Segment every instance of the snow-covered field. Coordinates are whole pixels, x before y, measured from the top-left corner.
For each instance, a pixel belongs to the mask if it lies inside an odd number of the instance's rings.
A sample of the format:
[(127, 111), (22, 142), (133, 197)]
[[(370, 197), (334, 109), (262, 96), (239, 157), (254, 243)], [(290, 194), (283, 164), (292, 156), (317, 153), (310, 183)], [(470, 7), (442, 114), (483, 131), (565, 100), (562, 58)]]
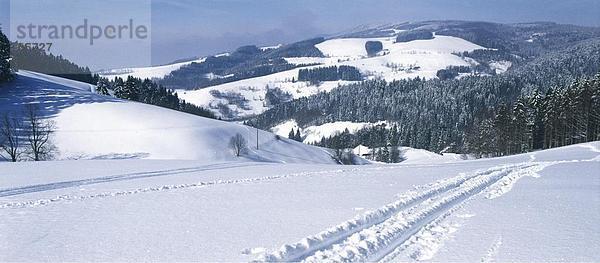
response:
[(600, 235), (600, 143), (596, 142), (507, 157), (438, 164), (419, 163), (392, 165), (340, 166), (331, 165), (165, 160), (91, 160), (26, 163), (0, 163), (0, 261), (239, 261), (262, 260), (325, 261), (406, 261), (423, 260), (465, 262), (484, 261), (599, 261)]
[[(436, 36), (433, 40), (417, 40), (404, 43), (395, 43), (395, 37), (377, 38), (364, 38), (330, 39), (315, 46), (327, 57), (305, 57), (285, 58), (290, 64), (304, 64), (319, 63), (320, 65), (305, 68), (346, 65), (356, 67), (368, 78), (381, 78), (389, 81), (393, 80), (420, 77), (428, 79), (435, 78), (438, 70), (451, 66), (470, 66), (477, 62), (464, 59), (452, 53), (486, 48), (460, 38), (445, 36)], [(246, 79), (192, 91), (179, 90), (177, 95), (191, 103), (209, 108), (216, 114), (224, 118), (243, 118), (259, 114), (269, 109), (265, 101), (266, 88), (278, 88), (289, 94), (295, 99), (312, 95), (321, 92), (327, 92), (338, 86), (353, 83), (348, 81), (325, 81), (318, 85), (313, 85), (308, 82), (292, 81), (298, 78), (298, 69), (290, 70), (260, 77)], [(245, 105), (232, 104), (225, 98), (219, 98), (212, 95), (214, 91), (236, 94), (246, 99)], [(381, 41), (384, 49), (378, 56), (368, 57), (365, 47), (367, 41)], [(500, 61), (497, 66), (499, 72), (510, 66)], [(224, 115), (219, 109), (226, 106), (233, 116)]]
[(306, 145), (285, 139), (279, 141), (274, 134), (258, 130), (259, 150), (256, 150), (257, 131), (253, 128), (232, 123), (204, 118), (150, 105), (121, 100), (93, 93), (94, 86), (37, 73), (22, 71), (15, 81), (0, 90), (0, 111), (19, 115), (24, 109), (23, 105), (31, 103), (39, 105), (42, 117), (55, 121), (57, 128), (52, 139), (57, 148), (56, 159), (105, 159), (126, 158), (179, 159), (213, 161), (227, 161), (236, 160), (229, 148), (228, 144), (231, 137), (238, 133), (244, 136), (248, 142), (250, 150), (243, 158), (247, 160), (292, 163), (334, 163), (329, 152), (323, 149)]

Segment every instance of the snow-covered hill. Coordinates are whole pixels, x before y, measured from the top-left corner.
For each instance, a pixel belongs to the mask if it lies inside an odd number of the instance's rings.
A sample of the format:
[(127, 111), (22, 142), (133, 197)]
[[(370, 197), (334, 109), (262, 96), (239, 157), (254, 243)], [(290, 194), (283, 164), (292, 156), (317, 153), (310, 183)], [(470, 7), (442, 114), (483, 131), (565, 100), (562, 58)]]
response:
[[(438, 70), (451, 66), (471, 66), (473, 62), (452, 54), (486, 48), (460, 38), (447, 36), (436, 36), (432, 39), (397, 43), (394, 37), (378, 38), (331, 39), (315, 46), (329, 58), (333, 58), (337, 61), (332, 64), (353, 65), (369, 76), (389, 80), (419, 77), (428, 79), (435, 78)], [(383, 45), (383, 49), (378, 56), (368, 57), (365, 47), (366, 41), (380, 41)]]
[(168, 75), (172, 72), (179, 69), (184, 66), (189, 65), (193, 63), (200, 63), (204, 62), (205, 58), (201, 58), (199, 59), (187, 61), (158, 66), (131, 68), (114, 69), (97, 72), (101, 76), (110, 79), (114, 79), (115, 77), (119, 77), (125, 79), (130, 76), (142, 79), (159, 79), (163, 78)]
[[(358, 68), (367, 79), (378, 78), (389, 80), (420, 77), (428, 79), (435, 78), (437, 71), (452, 66), (476, 66), (478, 62), (455, 55), (457, 53), (485, 48), (460, 38), (448, 36), (436, 36), (432, 39), (395, 43), (395, 37), (371, 38), (353, 38), (331, 39), (315, 45), (326, 57), (294, 57), (284, 58), (291, 64), (303, 65), (310, 64), (319, 64), (303, 68), (313, 68), (346, 65)], [(184, 90), (177, 91), (180, 97), (191, 103), (211, 109), (215, 114), (223, 118), (230, 119), (244, 118), (262, 113), (270, 108), (265, 99), (267, 90), (277, 88), (290, 95), (294, 99), (308, 96), (321, 92), (326, 92), (341, 85), (353, 83), (348, 81), (325, 81), (317, 85), (307, 82), (297, 81), (299, 68), (264, 76), (246, 79), (192, 91)], [(378, 41), (382, 43), (384, 50), (374, 57), (369, 57), (364, 46), (369, 41)], [(228, 94), (229, 96), (215, 96), (215, 94)]]
[(282, 164), (247, 162), (217, 162), (169, 160), (94, 160), (23, 163), (0, 163), (0, 261), (225, 261), (246, 262), (256, 260), (279, 261), (377, 261), (506, 262), (555, 261), (600, 262), (600, 205), (599, 194), (600, 142), (594, 142), (507, 157), (436, 164), (429, 163), (389, 165), (346, 166), (311, 164)]
[(236, 160), (228, 147), (229, 139), (238, 132), (248, 140), (250, 150), (243, 159), (257, 161), (315, 163), (334, 163), (330, 155), (326, 150), (283, 139), (279, 141), (274, 134), (258, 130), (259, 150), (256, 150), (257, 130), (246, 126), (204, 118), (146, 104), (136, 103), (98, 95), (91, 91), (95, 88), (90, 85), (36, 73), (21, 71), (14, 82), (0, 89), (0, 111), (19, 114), (26, 103), (36, 103), (40, 105), (42, 115), (55, 121), (57, 128), (53, 140), (58, 149), (57, 159), (100, 159), (123, 158), (178, 159), (212, 161), (223, 161)]

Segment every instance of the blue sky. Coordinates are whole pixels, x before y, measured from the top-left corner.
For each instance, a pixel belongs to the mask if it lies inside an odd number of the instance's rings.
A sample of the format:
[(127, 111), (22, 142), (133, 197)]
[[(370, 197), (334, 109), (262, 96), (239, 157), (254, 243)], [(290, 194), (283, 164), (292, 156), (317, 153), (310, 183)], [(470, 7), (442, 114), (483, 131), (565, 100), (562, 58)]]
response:
[[(456, 0), (275, 0), (152, 0), (152, 64), (160, 64), (183, 58), (213, 54), (234, 49), (239, 46), (248, 44), (267, 45), (292, 42), (320, 35), (343, 31), (360, 25), (441, 19), (452, 19), (511, 22), (552, 21), (556, 22), (592, 26), (600, 26), (600, 1), (596, 0)], [(8, 0), (0, 0), (0, 22), (5, 28), (8, 21)], [(57, 6), (55, 11), (52, 7), (44, 9), (43, 14), (60, 17), (68, 15), (63, 13), (64, 7)], [(128, 62), (120, 58), (115, 58), (115, 66)], [(112, 14), (106, 14), (108, 20)]]

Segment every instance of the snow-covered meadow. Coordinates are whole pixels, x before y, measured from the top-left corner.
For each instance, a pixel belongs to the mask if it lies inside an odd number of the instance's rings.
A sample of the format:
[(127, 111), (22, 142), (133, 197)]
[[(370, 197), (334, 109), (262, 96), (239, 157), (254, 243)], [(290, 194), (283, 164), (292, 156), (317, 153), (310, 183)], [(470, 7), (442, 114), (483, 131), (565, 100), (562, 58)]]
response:
[(598, 261), (600, 205), (600, 143), (589, 143), (508, 157), (437, 164), (424, 161), (410, 164), (350, 166), (245, 162), (214, 162), (167, 160), (99, 160), (28, 163), (0, 163), (0, 261), (248, 261), (252, 260), (333, 261), (361, 260), (405, 261), (422, 260), (447, 261)]

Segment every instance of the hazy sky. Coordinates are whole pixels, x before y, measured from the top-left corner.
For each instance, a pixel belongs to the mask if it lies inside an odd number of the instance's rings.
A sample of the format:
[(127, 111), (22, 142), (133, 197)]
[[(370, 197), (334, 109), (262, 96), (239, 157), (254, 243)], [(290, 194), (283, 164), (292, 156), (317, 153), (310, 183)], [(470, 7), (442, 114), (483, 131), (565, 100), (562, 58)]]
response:
[(268, 45), (304, 39), (320, 34), (334, 33), (365, 24), (394, 23), (438, 19), (454, 19), (508, 22), (552, 21), (561, 23), (600, 26), (600, 0), (412, 0), (408, 1), (400, 0), (199, 0), (154, 0), (153, 5), (154, 62), (165, 62), (171, 59), (189, 56), (209, 54), (233, 49), (238, 46), (246, 44)]
[[(410, 21), (449, 19), (474, 20), (501, 22), (519, 22), (546, 21), (593, 26), (600, 26), (600, 0), (413, 0), (409, 1), (399, 0), (152, 0), (152, 64), (160, 64), (183, 58), (213, 54), (234, 49), (239, 46), (248, 44), (267, 45), (292, 42), (324, 34), (334, 33), (350, 29), (360, 25), (369, 24), (396, 23)], [(0, 22), (5, 28), (8, 21), (8, 0), (0, 0)], [(44, 10), (44, 14), (60, 16), (69, 15), (61, 13), (64, 8), (57, 7), (56, 10)], [(124, 61), (115, 58), (115, 65), (122, 65)], [(20, 1), (42, 1), (40, 0), (16, 0)], [(112, 14), (106, 14), (109, 20)]]

